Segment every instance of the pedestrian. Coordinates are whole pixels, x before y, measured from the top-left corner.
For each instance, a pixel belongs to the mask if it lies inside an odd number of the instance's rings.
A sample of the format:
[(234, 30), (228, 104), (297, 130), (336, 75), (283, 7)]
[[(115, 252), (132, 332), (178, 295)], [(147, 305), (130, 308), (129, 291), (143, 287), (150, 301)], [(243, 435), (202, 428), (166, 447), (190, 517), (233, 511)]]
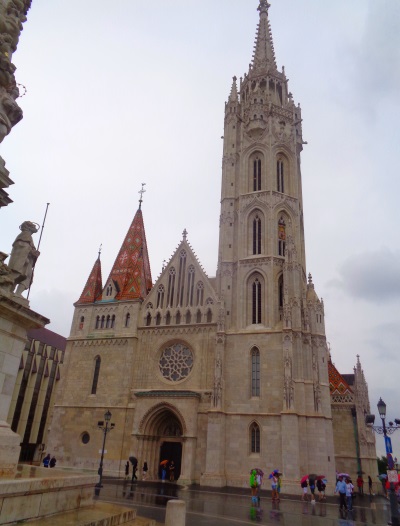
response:
[(316, 486), (317, 484), (317, 488), (319, 495), (319, 501), (321, 501), (326, 500), (325, 493), (326, 486), (325, 479), (317, 479)]
[(350, 512), (352, 509), (352, 503), (354, 486), (349, 478), (346, 478), (346, 496), (347, 508)]
[(257, 472), (256, 480), (257, 482), (257, 495), (258, 505), (260, 505), (260, 493), (263, 479), (263, 475), (258, 471)]
[(49, 464), (50, 468), (54, 468), (56, 464), (56, 458), (53, 456), (50, 461)]
[(306, 479), (301, 482), (302, 494), (301, 500), (304, 501), (308, 501), (308, 483), (307, 479)]
[(148, 469), (148, 465), (146, 461), (145, 461), (143, 465), (142, 472), (142, 478), (143, 480), (147, 480)]
[(175, 470), (175, 466), (174, 461), (171, 461), (170, 465), (169, 466), (169, 479), (172, 483), (175, 479), (175, 473), (174, 475)]
[(249, 483), (251, 491), (251, 493), (252, 505), (257, 506), (258, 502), (257, 493), (257, 472), (254, 468), (250, 473), (250, 478)]
[(133, 463), (131, 459), (132, 467), (132, 477), (131, 482), (134, 482), (134, 480), (137, 480), (136, 471), (137, 473), (137, 461), (135, 458), (135, 462), (134, 460)]
[(49, 467), (50, 459), (51, 461), (51, 456), (52, 455), (48, 454), (44, 457), (43, 461), (43, 465), (46, 469), (47, 468)]
[(125, 465), (125, 479), (129, 480), (129, 461), (127, 461)]
[(315, 485), (316, 481), (314, 477), (314, 476), (309, 475), (309, 479), (308, 479), (311, 495), (311, 503), (314, 504), (315, 504)]
[(282, 482), (282, 475), (281, 473), (277, 473), (277, 486), (278, 502), (280, 501), (280, 497)]
[(373, 495), (372, 488), (372, 483), (373, 485), (372, 479), (370, 475), (368, 475), (368, 480), (369, 494), (372, 495)]
[(277, 489), (278, 484), (278, 480), (276, 472), (273, 472), (271, 475), (271, 491), (272, 489), (271, 497), (273, 502), (277, 501), (278, 503), (279, 501), (279, 495)]
[(339, 476), (338, 479), (335, 490), (335, 494), (339, 493), (340, 502), (339, 500), (339, 502), (340, 510), (344, 509), (343, 508), (347, 510), (346, 497), (346, 482), (344, 481), (342, 476)]
[(165, 481), (166, 479), (166, 466), (164, 463), (162, 466), (161, 477), (162, 481)]
[(360, 495), (363, 495), (363, 488), (364, 482), (363, 478), (361, 474), (359, 474), (357, 478), (356, 484), (357, 482), (358, 491)]

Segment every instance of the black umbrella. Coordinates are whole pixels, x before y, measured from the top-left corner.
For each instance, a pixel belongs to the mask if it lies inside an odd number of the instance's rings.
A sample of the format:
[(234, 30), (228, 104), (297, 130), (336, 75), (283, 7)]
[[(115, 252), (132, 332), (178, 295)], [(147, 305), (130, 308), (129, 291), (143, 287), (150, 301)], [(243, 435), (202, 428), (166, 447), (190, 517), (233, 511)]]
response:
[(133, 466), (138, 464), (138, 461), (136, 457), (132, 456), (128, 458), (130, 459), (129, 460)]

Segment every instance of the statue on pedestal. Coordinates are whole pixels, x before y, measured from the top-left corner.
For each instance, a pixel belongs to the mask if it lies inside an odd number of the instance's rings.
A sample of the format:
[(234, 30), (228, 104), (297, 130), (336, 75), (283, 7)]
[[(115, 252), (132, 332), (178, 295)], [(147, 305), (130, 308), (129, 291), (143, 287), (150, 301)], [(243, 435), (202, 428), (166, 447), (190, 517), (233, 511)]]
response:
[(14, 273), (14, 282), (13, 289), (17, 284), (17, 288), (15, 292), (16, 295), (21, 295), (24, 291), (30, 287), (32, 278), (33, 271), (36, 261), (40, 254), (33, 243), (32, 234), (37, 232), (39, 229), (39, 225), (30, 221), (26, 221), (20, 225), (21, 232), (17, 237), (13, 243), (13, 247), (8, 265), (9, 269)]

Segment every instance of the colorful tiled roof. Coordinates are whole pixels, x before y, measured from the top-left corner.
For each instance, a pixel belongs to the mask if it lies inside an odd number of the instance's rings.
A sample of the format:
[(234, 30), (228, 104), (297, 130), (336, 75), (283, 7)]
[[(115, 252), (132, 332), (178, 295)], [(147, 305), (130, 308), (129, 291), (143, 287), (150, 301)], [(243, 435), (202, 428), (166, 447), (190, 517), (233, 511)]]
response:
[(81, 295), (79, 299), (76, 303), (78, 304), (87, 303), (92, 303), (97, 300), (101, 299), (102, 289), (102, 280), (101, 269), (100, 254), (95, 263), (91, 272)]
[(339, 395), (341, 396), (348, 395), (348, 394), (352, 395), (353, 393), (352, 389), (343, 377), (338, 371), (331, 361), (329, 361), (328, 366), (329, 379), (330, 387), (330, 392), (331, 396)]
[(125, 238), (114, 264), (107, 281), (113, 280), (118, 291), (115, 300), (144, 299), (152, 287), (152, 281), (146, 239), (142, 213), (140, 207), (136, 213)]

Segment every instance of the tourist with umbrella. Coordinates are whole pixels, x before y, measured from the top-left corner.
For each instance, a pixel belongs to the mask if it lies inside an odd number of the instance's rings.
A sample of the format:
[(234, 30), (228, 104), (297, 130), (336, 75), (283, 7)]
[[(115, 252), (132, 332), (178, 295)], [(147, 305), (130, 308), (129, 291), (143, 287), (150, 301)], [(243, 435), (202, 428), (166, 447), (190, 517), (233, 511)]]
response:
[(314, 504), (315, 504), (315, 488), (316, 480), (318, 475), (317, 475), (313, 473), (308, 475), (308, 480), (311, 493), (311, 503)]
[(164, 460), (160, 463), (161, 469), (161, 477), (162, 481), (164, 481), (166, 480), (166, 476), (167, 472), (166, 470), (169, 460), (167, 459), (165, 460)]
[(319, 475), (316, 479), (316, 484), (319, 495), (319, 501), (327, 500), (326, 499), (325, 492), (327, 481), (327, 480), (324, 475)]

